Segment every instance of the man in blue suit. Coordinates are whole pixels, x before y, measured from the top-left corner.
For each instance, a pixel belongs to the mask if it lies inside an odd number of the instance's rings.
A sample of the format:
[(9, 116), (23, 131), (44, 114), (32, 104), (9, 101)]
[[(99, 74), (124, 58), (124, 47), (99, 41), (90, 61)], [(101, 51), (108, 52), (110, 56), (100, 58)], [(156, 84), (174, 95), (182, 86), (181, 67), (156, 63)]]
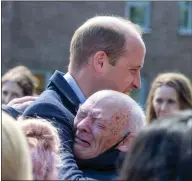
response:
[[(140, 71), (144, 63), (145, 51), (146, 51), (141, 32), (138, 26), (129, 21), (119, 17), (107, 16), (97, 16), (88, 20), (76, 30), (72, 38), (70, 49), (70, 60), (67, 74), (57, 71), (56, 71), (50, 79), (50, 82), (45, 90), (36, 101), (29, 106), (25, 111), (23, 115), (26, 116), (39, 116), (47, 119), (54, 120), (55, 125), (61, 129), (61, 136), (64, 145), (65, 139), (73, 126), (73, 121), (79, 107), (89, 96), (98, 91), (104, 89), (110, 89), (125, 93), (130, 92), (133, 88), (140, 89)], [(120, 152), (114, 149), (110, 152), (105, 153), (93, 159), (83, 160), (76, 159), (79, 168), (84, 171), (84, 176), (86, 176), (93, 172), (90, 178), (111, 180), (116, 171), (115, 164), (116, 161)], [(74, 142), (71, 139), (71, 144)]]

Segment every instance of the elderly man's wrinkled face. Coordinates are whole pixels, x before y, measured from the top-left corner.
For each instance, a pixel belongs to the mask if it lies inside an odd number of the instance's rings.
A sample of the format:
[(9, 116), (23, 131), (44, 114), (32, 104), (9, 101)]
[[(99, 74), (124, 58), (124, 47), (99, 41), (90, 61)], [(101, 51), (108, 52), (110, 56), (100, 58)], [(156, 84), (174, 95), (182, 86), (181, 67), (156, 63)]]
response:
[(111, 104), (107, 101), (100, 101), (94, 102), (88, 99), (80, 108), (75, 118), (74, 125), (76, 129), (76, 135), (74, 145), (74, 152), (77, 157), (81, 159), (87, 159), (95, 157), (110, 148), (122, 139), (124, 133), (123, 129), (127, 123), (128, 115), (121, 113), (121, 111), (117, 109), (115, 105)]

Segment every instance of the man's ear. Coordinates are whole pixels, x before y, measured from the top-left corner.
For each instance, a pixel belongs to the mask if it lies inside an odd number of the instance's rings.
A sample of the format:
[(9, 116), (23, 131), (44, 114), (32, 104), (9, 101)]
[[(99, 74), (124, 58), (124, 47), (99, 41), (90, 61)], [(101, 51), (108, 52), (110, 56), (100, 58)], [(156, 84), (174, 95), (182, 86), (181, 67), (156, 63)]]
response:
[(105, 71), (103, 70), (105, 70), (107, 66), (105, 66), (109, 63), (109, 59), (107, 55), (104, 51), (98, 51), (98, 53), (97, 51), (93, 57), (93, 64), (95, 71), (101, 73)]
[(117, 149), (122, 152), (128, 152), (130, 150), (132, 143), (136, 136), (134, 135), (130, 135), (128, 136), (118, 145)]

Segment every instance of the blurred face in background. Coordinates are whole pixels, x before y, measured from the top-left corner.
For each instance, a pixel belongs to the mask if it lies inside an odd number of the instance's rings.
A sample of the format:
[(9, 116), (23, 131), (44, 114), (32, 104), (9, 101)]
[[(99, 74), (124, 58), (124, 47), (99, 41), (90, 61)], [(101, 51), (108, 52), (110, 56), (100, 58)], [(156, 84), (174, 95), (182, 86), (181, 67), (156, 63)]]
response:
[(179, 102), (178, 95), (175, 89), (169, 86), (164, 85), (159, 87), (155, 90), (154, 95), (153, 101), (152, 103), (155, 111), (156, 117), (161, 117), (170, 115), (176, 111), (180, 110), (180, 106)]
[(24, 96), (22, 88), (16, 83), (11, 81), (6, 81), (6, 82), (2, 84), (2, 104), (8, 104), (11, 100), (15, 98), (19, 98)]

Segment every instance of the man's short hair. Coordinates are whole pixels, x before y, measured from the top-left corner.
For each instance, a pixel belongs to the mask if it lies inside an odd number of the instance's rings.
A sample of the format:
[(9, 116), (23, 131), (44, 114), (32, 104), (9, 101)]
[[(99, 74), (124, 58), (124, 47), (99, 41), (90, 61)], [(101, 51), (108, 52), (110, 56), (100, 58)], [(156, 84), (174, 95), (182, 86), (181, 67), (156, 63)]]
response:
[(142, 32), (139, 26), (126, 19), (121, 17), (109, 16), (97, 16), (92, 18), (87, 21), (80, 27), (76, 30), (72, 38), (70, 46), (70, 61), (71, 63), (73, 68), (79, 68), (83, 65), (87, 63), (90, 56), (94, 54), (98, 51), (104, 51), (110, 59), (110, 63), (111, 65), (115, 65), (117, 59), (123, 55), (124, 55), (125, 51), (125, 44), (126, 42), (125, 33), (124, 29), (122, 27), (127, 25), (128, 29), (130, 29), (136, 33), (141, 36)]

